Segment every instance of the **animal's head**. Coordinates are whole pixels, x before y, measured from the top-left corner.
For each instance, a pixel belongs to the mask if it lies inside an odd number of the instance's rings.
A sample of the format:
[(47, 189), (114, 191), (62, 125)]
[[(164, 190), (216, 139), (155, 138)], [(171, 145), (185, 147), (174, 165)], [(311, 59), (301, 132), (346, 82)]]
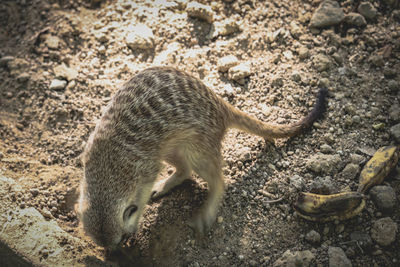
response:
[(136, 232), (140, 218), (151, 194), (152, 182), (147, 182), (150, 174), (142, 171), (138, 172), (141, 169), (142, 161), (129, 160), (128, 155), (115, 150), (105, 150), (98, 146), (84, 156), (83, 160), (84, 164), (84, 178), (81, 183), (80, 190), (80, 195), (77, 205), (77, 210), (78, 217), (83, 226), (85, 233), (90, 236), (95, 243), (99, 245), (110, 249), (114, 249), (131, 235)]

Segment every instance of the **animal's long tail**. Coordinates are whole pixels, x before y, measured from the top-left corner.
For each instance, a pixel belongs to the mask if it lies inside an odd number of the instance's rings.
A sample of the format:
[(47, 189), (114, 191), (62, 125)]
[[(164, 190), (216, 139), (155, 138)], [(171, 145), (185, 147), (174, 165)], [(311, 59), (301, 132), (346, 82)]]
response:
[(309, 114), (298, 122), (292, 124), (284, 125), (269, 123), (265, 123), (254, 118), (241, 111), (238, 109), (234, 108), (231, 116), (230, 127), (238, 128), (245, 131), (268, 139), (290, 137), (298, 134), (312, 125), (312, 123), (320, 117), (324, 111), (326, 103), (326, 99), (328, 92), (328, 88), (321, 88), (318, 94), (315, 105)]

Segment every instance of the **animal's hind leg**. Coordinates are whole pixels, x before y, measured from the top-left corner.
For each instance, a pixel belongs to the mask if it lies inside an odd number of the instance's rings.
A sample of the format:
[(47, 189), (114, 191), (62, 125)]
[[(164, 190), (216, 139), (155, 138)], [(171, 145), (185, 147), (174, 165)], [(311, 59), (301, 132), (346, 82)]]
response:
[(189, 222), (189, 226), (195, 229), (198, 233), (202, 234), (215, 222), (216, 216), (224, 191), (224, 184), (223, 177), (221, 171), (221, 157), (218, 151), (218, 155), (212, 155), (209, 153), (205, 153), (202, 155), (192, 158), (193, 170), (202, 178), (207, 182), (209, 187), (209, 191), (208, 196), (206, 201), (200, 209), (199, 213)]
[(171, 176), (169, 178), (158, 181), (153, 187), (152, 196), (153, 199), (161, 197), (168, 193), (171, 189), (182, 183), (185, 180), (190, 178), (191, 173), (191, 169), (188, 163), (184, 154), (184, 149), (177, 149), (172, 153), (167, 156), (166, 161), (170, 164), (174, 166), (176, 169), (175, 173)]

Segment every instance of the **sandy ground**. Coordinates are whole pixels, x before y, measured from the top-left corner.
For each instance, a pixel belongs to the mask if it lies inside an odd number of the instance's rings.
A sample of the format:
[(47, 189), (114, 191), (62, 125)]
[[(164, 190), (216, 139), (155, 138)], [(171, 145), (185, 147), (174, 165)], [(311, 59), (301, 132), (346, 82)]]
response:
[[(344, 222), (312, 223), (297, 217), (292, 205), (299, 191), (310, 191), (322, 177), (322, 184), (332, 191), (356, 190), (360, 170), (377, 148), (396, 143), (390, 128), (400, 122), (399, 106), (400, 86), (400, 14), (395, 1), (368, 1), (378, 10), (375, 18), (366, 20), (366, 25), (355, 26), (348, 21), (321, 30), (309, 28), (310, 19), (321, 1), (302, 0), (296, 1), (199, 1), (206, 5), (206, 13), (192, 15), (187, 9), (187, 1), (81, 1), (66, 1), (21, 0), (0, 2), (0, 173), (19, 182), (25, 192), (3, 196), (18, 204), (20, 208), (33, 207), (86, 244), (79, 253), (105, 258), (103, 249), (95, 245), (81, 231), (73, 208), (82, 171), (79, 156), (104, 107), (114, 93), (130, 77), (144, 68), (156, 65), (167, 65), (182, 69), (200, 78), (219, 95), (235, 106), (262, 120), (280, 123), (295, 122), (307, 113), (313, 105), (319, 84), (329, 87), (329, 101), (325, 116), (310, 131), (289, 140), (278, 140), (270, 147), (260, 138), (234, 130), (229, 131), (224, 142), (226, 193), (215, 224), (204, 238), (198, 240), (186, 223), (206, 198), (207, 185), (198, 179), (184, 183), (167, 196), (149, 204), (138, 232), (126, 244), (123, 253), (107, 258), (108, 262), (124, 266), (270, 266), (286, 251), (309, 251), (312, 255), (312, 265), (327, 266), (334, 256), (328, 254), (329, 247), (340, 247), (354, 266), (398, 266), (400, 259), (400, 243), (399, 230), (390, 246), (384, 246), (371, 239), (373, 222), (383, 217), (388, 217), (399, 226), (400, 175), (395, 170), (384, 182), (396, 192), (395, 207), (389, 212), (382, 212), (368, 196), (366, 209), (359, 216)], [(236, 64), (244, 64), (248, 71), (238, 78), (220, 70), (222, 57), (236, 55)], [(339, 162), (328, 161), (322, 170), (317, 170), (308, 162), (318, 153), (335, 156)], [(357, 11), (357, 1), (338, 1), (345, 15)], [(362, 232), (367, 240), (367, 246), (353, 240), (354, 232)], [(305, 238), (312, 229), (320, 235), (320, 241), (312, 243)], [(134, 31), (139, 23), (151, 29), (149, 33)], [(160, 177), (167, 177), (174, 170), (167, 166)], [(271, 204), (267, 201), (282, 198), (281, 202)]]

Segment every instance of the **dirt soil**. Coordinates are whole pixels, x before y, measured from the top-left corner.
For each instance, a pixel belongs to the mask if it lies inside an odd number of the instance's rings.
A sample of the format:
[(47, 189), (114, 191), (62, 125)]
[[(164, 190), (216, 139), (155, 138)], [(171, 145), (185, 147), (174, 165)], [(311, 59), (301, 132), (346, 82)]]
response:
[[(389, 128), (399, 123), (400, 71), (400, 36), (399, 13), (392, 1), (369, 1), (377, 10), (377, 16), (364, 26), (354, 27), (344, 23), (322, 30), (310, 29), (309, 24), (312, 15), (320, 4), (320, 0), (226, 1), (199, 1), (214, 11), (213, 22), (187, 15), (186, 1), (140, 1), (26, 0), (0, 2), (0, 173), (16, 180), (26, 191), (22, 194), (3, 196), (12, 199), (21, 207), (35, 207), (46, 217), (56, 221), (64, 230), (83, 240), (86, 245), (76, 253), (92, 255), (119, 266), (271, 266), (286, 251), (310, 251), (314, 256), (312, 265), (325, 266), (329, 265), (328, 247), (341, 247), (354, 266), (398, 266), (400, 259), (400, 232), (389, 246), (383, 246), (374, 241), (366, 248), (351, 240), (351, 234), (361, 230), (369, 237), (373, 222), (382, 217), (389, 217), (400, 226), (399, 200), (389, 215), (380, 211), (368, 195), (366, 208), (359, 216), (343, 222), (318, 223), (305, 221), (296, 215), (292, 205), (300, 191), (310, 191), (315, 181), (323, 177), (331, 182), (333, 191), (356, 190), (360, 170), (376, 149), (395, 143)], [(329, 101), (325, 116), (304, 134), (287, 140), (276, 140), (275, 146), (265, 144), (264, 139), (234, 130), (229, 131), (224, 142), (226, 193), (215, 224), (205, 237), (198, 239), (186, 223), (205, 199), (208, 186), (199, 179), (186, 182), (160, 200), (149, 203), (139, 230), (127, 243), (120, 254), (108, 256), (81, 232), (74, 210), (78, 185), (83, 172), (79, 156), (104, 107), (116, 91), (136, 72), (154, 65), (175, 66), (200, 78), (219, 95), (237, 107), (265, 121), (280, 123), (296, 122), (311, 109), (320, 84), (329, 87)], [(250, 66), (250, 72), (241, 80), (232, 80), (231, 75), (218, 70), (219, 60), (226, 55), (235, 55), (239, 62)], [(129, 48), (126, 38), (138, 22), (147, 25), (153, 33), (140, 48)], [(309, 166), (308, 159), (320, 152), (324, 155), (337, 155), (341, 160), (319, 171)], [(395, 171), (385, 181), (400, 197), (400, 175)], [(338, 2), (345, 14), (356, 11), (358, 2), (347, 0)], [(311, 244), (305, 237), (312, 230), (319, 232), (321, 240)], [(231, 32), (215, 32), (215, 28), (228, 22), (235, 26)], [(168, 177), (174, 170), (167, 166), (160, 177)], [(275, 204), (267, 201), (284, 198)]]

